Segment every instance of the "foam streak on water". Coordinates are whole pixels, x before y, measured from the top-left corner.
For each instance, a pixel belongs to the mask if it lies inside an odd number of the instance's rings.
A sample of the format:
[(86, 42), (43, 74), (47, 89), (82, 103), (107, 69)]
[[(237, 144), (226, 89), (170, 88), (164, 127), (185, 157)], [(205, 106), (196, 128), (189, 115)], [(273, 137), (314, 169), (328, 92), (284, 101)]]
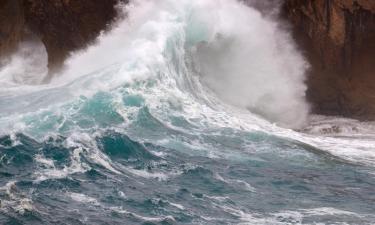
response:
[(0, 83), (5, 86), (0, 92), (0, 224), (342, 224), (374, 224), (375, 142), (373, 124), (344, 119), (308, 115), (309, 109), (304, 97), (306, 62), (296, 48), (287, 30), (273, 19), (235, 0), (134, 0), (122, 7), (127, 19), (117, 23), (110, 32), (99, 37), (97, 43), (86, 50), (75, 53), (67, 60), (64, 71), (54, 76), (48, 84), (39, 84), (45, 75), (46, 61), (25, 60), (23, 52), (31, 51), (43, 56), (46, 50), (40, 45), (27, 45), (0, 69)]

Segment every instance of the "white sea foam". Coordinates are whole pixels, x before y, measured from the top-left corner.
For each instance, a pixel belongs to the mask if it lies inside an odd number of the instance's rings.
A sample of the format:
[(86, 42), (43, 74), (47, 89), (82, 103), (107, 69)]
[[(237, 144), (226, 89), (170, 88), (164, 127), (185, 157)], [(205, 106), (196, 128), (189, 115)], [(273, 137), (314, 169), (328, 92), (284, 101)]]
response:
[(73, 200), (77, 202), (85, 203), (89, 203), (95, 205), (100, 205), (97, 199), (93, 198), (81, 193), (75, 193), (71, 192), (73, 193), (67, 193), (68, 196)]
[(120, 174), (121, 172), (116, 169), (111, 165), (111, 161), (108, 156), (99, 150), (97, 145), (95, 141), (95, 137), (101, 134), (95, 134), (91, 136), (89, 134), (85, 133), (73, 133), (66, 141), (66, 146), (69, 148), (76, 148), (85, 149), (86, 153), (85, 155), (89, 158), (94, 162), (102, 166), (108, 170), (116, 174)]
[(162, 181), (168, 180), (169, 178), (168, 174), (160, 172), (150, 172), (145, 170), (141, 170), (130, 168), (126, 168), (127, 171), (134, 175), (145, 178), (150, 179), (156, 179)]
[[(125, 119), (122, 124), (109, 124), (123, 130), (134, 121), (140, 108), (121, 105), (124, 89), (128, 93), (141, 96), (151, 115), (159, 123), (171, 130), (192, 136), (197, 136), (223, 128), (244, 131), (261, 131), (289, 139), (297, 140), (329, 152), (344, 159), (369, 165), (375, 165), (374, 138), (371, 125), (362, 130), (362, 123), (354, 129), (349, 126), (340, 126), (342, 130), (356, 136), (365, 133), (371, 134), (354, 140), (337, 135), (321, 134), (321, 131), (337, 129), (316, 123), (307, 128), (307, 133), (302, 133), (280, 127), (299, 127), (306, 122), (308, 107), (304, 99), (305, 86), (303, 81), (306, 64), (292, 42), (287, 31), (283, 30), (272, 18), (264, 16), (256, 10), (234, 0), (183, 0), (179, 1), (167, 0), (156, 1), (146, 0), (134, 0), (122, 9), (127, 19), (117, 23), (112, 31), (99, 37), (96, 44), (83, 51), (74, 54), (67, 60), (65, 70), (53, 78), (49, 84), (29, 86), (27, 77), (17, 83), (5, 84), (13, 90), (4, 89), (0, 90), (0, 134), (23, 132), (33, 137), (57, 135), (66, 124), (71, 124), (69, 129), (63, 132), (85, 155), (114, 173), (119, 173), (111, 161), (96, 148), (93, 137), (85, 138), (85, 133), (92, 133), (94, 129), (100, 129), (100, 123), (95, 124), (92, 129), (84, 129), (78, 124), (81, 117), (77, 116), (84, 101), (79, 96), (92, 97), (101, 90), (109, 94), (115, 98), (110, 107)], [(199, 139), (186, 141), (187, 140), (168, 140), (186, 148), (207, 151), (210, 157), (222, 157), (219, 153), (212, 153), (212, 146)], [(170, 121), (172, 117), (185, 119), (190, 126), (189, 128), (177, 125)], [(6, 68), (2, 70), (0, 79), (9, 80), (12, 74), (4, 71), (11, 71)], [(146, 135), (139, 134), (138, 138), (157, 143), (160, 137), (154, 140)], [(60, 176), (57, 171), (51, 170), (41, 175), (48, 177), (48, 173), (54, 177)], [(73, 166), (68, 172), (81, 171), (86, 169)], [(143, 176), (164, 176), (163, 174), (155, 175), (134, 171)], [(43, 123), (51, 123), (50, 128), (44, 129)], [(87, 141), (89, 148), (81, 145)], [(43, 59), (39, 66), (45, 67)], [(43, 48), (34, 50), (43, 53)]]
[[(362, 215), (348, 211), (328, 207), (307, 209), (301, 209), (295, 210), (283, 211), (272, 213), (268, 215), (263, 215), (256, 213), (247, 212), (244, 210), (231, 207), (223, 205), (219, 205), (215, 203), (215, 205), (220, 208), (224, 211), (233, 215), (239, 218), (241, 222), (236, 224), (247, 225), (251, 225), (255, 224), (264, 225), (273, 224), (277, 225), (294, 224), (305, 224), (303, 221), (310, 217), (315, 216), (326, 216), (330, 217), (335, 216), (340, 217), (347, 216), (357, 218), (365, 218), (371, 215)], [(343, 222), (340, 223), (334, 224), (347, 224)], [(312, 223), (315, 224), (325, 224), (323, 223)]]
[(33, 203), (31, 199), (27, 197), (27, 195), (19, 191), (16, 186), (16, 181), (9, 181), (5, 186), (1, 187), (0, 188), (0, 194), (4, 194), (1, 192), (5, 192), (6, 196), (6, 198), (1, 199), (0, 206), (0, 211), (7, 211), (12, 210), (18, 213), (23, 214), (27, 211), (31, 211), (34, 210)]
[(36, 171), (34, 175), (36, 177), (35, 182), (39, 182), (50, 179), (59, 179), (64, 178), (71, 174), (79, 173), (83, 173), (89, 170), (91, 168), (87, 164), (81, 161), (81, 154), (83, 153), (83, 149), (81, 148), (77, 148), (72, 151), (72, 153), (70, 157), (70, 165), (63, 166), (65, 167), (61, 169), (56, 168), (53, 162), (53, 161), (46, 159), (42, 158), (39, 156), (36, 157), (37, 162), (38, 162), (44, 165), (47, 165), (47, 168), (42, 168)]
[(168, 201), (169, 204), (181, 210), (185, 210), (185, 207), (183, 205), (175, 203), (169, 202)]
[(176, 221), (174, 217), (172, 216), (156, 217), (152, 217), (142, 216), (138, 214), (125, 210), (121, 207), (111, 207), (110, 209), (115, 212), (127, 215), (127, 216), (135, 218), (142, 221), (153, 222), (159, 222), (159, 223), (164, 221), (168, 221), (168, 223), (173, 223)]
[(358, 216), (359, 218), (359, 215), (353, 212), (348, 211), (344, 210), (337, 209), (335, 208), (326, 207), (322, 207), (320, 208), (306, 209), (302, 210), (305, 214), (310, 215), (321, 215), (319, 216), (324, 215), (341, 215)]
[[(0, 63), (0, 85), (3, 89), (1, 93), (5, 90), (8, 91), (13, 89), (11, 88), (17, 88), (20, 86), (34, 85), (41, 84), (46, 77), (48, 73), (47, 62), (48, 64), (48, 56), (45, 48), (41, 41), (37, 40), (32, 40), (28, 41), (24, 41), (20, 43), (16, 52), (11, 56), (7, 59), (3, 59), (4, 61)], [(2, 63), (5, 66), (1, 66)]]
[(54, 168), (55, 166), (54, 161), (51, 159), (44, 158), (42, 155), (36, 155), (34, 158), (34, 160), (40, 164), (41, 164), (48, 168)]

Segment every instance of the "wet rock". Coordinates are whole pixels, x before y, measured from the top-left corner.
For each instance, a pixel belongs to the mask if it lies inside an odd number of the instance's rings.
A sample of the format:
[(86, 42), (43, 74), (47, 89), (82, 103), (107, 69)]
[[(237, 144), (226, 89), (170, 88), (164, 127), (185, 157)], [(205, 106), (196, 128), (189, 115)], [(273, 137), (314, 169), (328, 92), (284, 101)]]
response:
[(307, 82), (308, 88), (307, 96), (313, 106), (313, 110), (317, 113), (329, 115), (339, 115), (352, 117), (365, 120), (375, 120), (375, 1), (371, 0), (316, 0), (312, 1), (290, 0), (285, 0), (283, 10), (284, 15), (290, 20), (293, 25), (295, 37), (311, 64)]

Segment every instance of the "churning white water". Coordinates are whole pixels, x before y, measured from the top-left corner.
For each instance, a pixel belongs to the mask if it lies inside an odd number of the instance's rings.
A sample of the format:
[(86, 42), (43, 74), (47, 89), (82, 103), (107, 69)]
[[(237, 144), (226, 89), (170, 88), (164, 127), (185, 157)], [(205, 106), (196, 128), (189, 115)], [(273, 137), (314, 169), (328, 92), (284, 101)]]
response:
[(29, 40), (27, 41), (23, 41), (19, 44), (18, 48), (14, 54), (7, 58), (3, 59), (0, 65), (4, 65), (0, 69), (0, 86), (4, 89), (21, 85), (34, 85), (41, 84), (46, 77), (48, 73), (48, 57), (46, 49), (41, 41), (35, 40)]
[[(309, 121), (309, 108), (305, 98), (306, 87), (304, 83), (307, 64), (288, 33), (273, 18), (263, 16), (260, 12), (236, 0), (162, 0), (158, 1), (146, 0), (133, 0), (127, 5), (121, 7), (126, 19), (115, 24), (112, 31), (99, 37), (96, 44), (83, 51), (75, 53), (67, 60), (63, 72), (54, 75), (50, 83), (39, 85), (46, 75), (46, 57), (44, 48), (36, 45), (32, 48), (35, 56), (30, 58), (19, 53), (13, 56), (10, 62), (0, 70), (0, 79), (4, 89), (0, 90), (0, 117), (1, 133), (20, 132), (50, 134), (82, 129), (81, 120), (77, 120), (77, 105), (101, 92), (109, 93), (113, 102), (108, 105), (125, 119), (121, 126), (126, 126), (134, 112), (131, 107), (125, 107), (120, 104), (124, 93), (139, 96), (148, 106), (154, 115), (169, 126), (169, 115), (181, 116), (191, 121), (201, 121), (194, 125), (201, 127), (208, 126), (229, 127), (233, 129), (260, 130), (276, 135), (300, 141), (345, 158), (370, 164), (375, 163), (375, 155), (370, 150), (375, 142), (370, 139), (351, 141), (344, 138), (299, 133), (282, 127), (293, 128), (303, 128)], [(47, 111), (49, 117), (61, 118), (44, 127), (29, 117), (43, 117)], [(104, 123), (95, 121), (95, 126), (99, 127)], [(42, 61), (35, 61), (37, 57)]]
[[(195, 67), (202, 81), (222, 99), (231, 104), (246, 109), (263, 116), (271, 121), (287, 127), (300, 127), (305, 122), (309, 107), (305, 101), (305, 77), (306, 63), (295, 47), (290, 36), (273, 21), (262, 16), (261, 13), (236, 1), (225, 1), (200, 0), (198, 1), (135, 1), (129, 7), (129, 18), (117, 26), (111, 34), (100, 38), (98, 45), (81, 54), (73, 56), (67, 63), (67, 71), (55, 80), (66, 79), (70, 76), (86, 74), (115, 63), (126, 62), (130, 64), (138, 64), (137, 68), (142, 71), (137, 71), (130, 76), (116, 77), (113, 83), (120, 84), (143, 74), (143, 70), (148, 71), (146, 67), (164, 60), (163, 53), (168, 46), (168, 39), (179, 30), (179, 35), (184, 35), (185, 40), (184, 47), (191, 52)], [(138, 65), (141, 61), (145, 65)]]

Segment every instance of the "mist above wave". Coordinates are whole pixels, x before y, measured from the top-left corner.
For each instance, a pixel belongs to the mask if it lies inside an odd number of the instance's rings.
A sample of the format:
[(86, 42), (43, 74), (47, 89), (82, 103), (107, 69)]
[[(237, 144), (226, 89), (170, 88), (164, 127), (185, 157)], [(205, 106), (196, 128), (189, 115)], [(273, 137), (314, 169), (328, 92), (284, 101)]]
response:
[[(234, 1), (226, 1), (214, 2), (206, 1), (194, 16), (194, 26), (200, 23), (206, 24), (209, 35), (207, 39), (197, 45), (195, 51), (195, 60), (199, 67), (203, 82), (209, 86), (222, 99), (236, 106), (249, 109), (251, 112), (259, 114), (272, 121), (284, 126), (293, 127), (299, 127), (305, 122), (309, 109), (305, 99), (306, 86), (304, 82), (307, 65), (302, 56), (296, 49), (289, 35), (274, 21), (265, 17), (258, 11), (240, 4)], [(216, 10), (208, 10), (213, 7)]]

